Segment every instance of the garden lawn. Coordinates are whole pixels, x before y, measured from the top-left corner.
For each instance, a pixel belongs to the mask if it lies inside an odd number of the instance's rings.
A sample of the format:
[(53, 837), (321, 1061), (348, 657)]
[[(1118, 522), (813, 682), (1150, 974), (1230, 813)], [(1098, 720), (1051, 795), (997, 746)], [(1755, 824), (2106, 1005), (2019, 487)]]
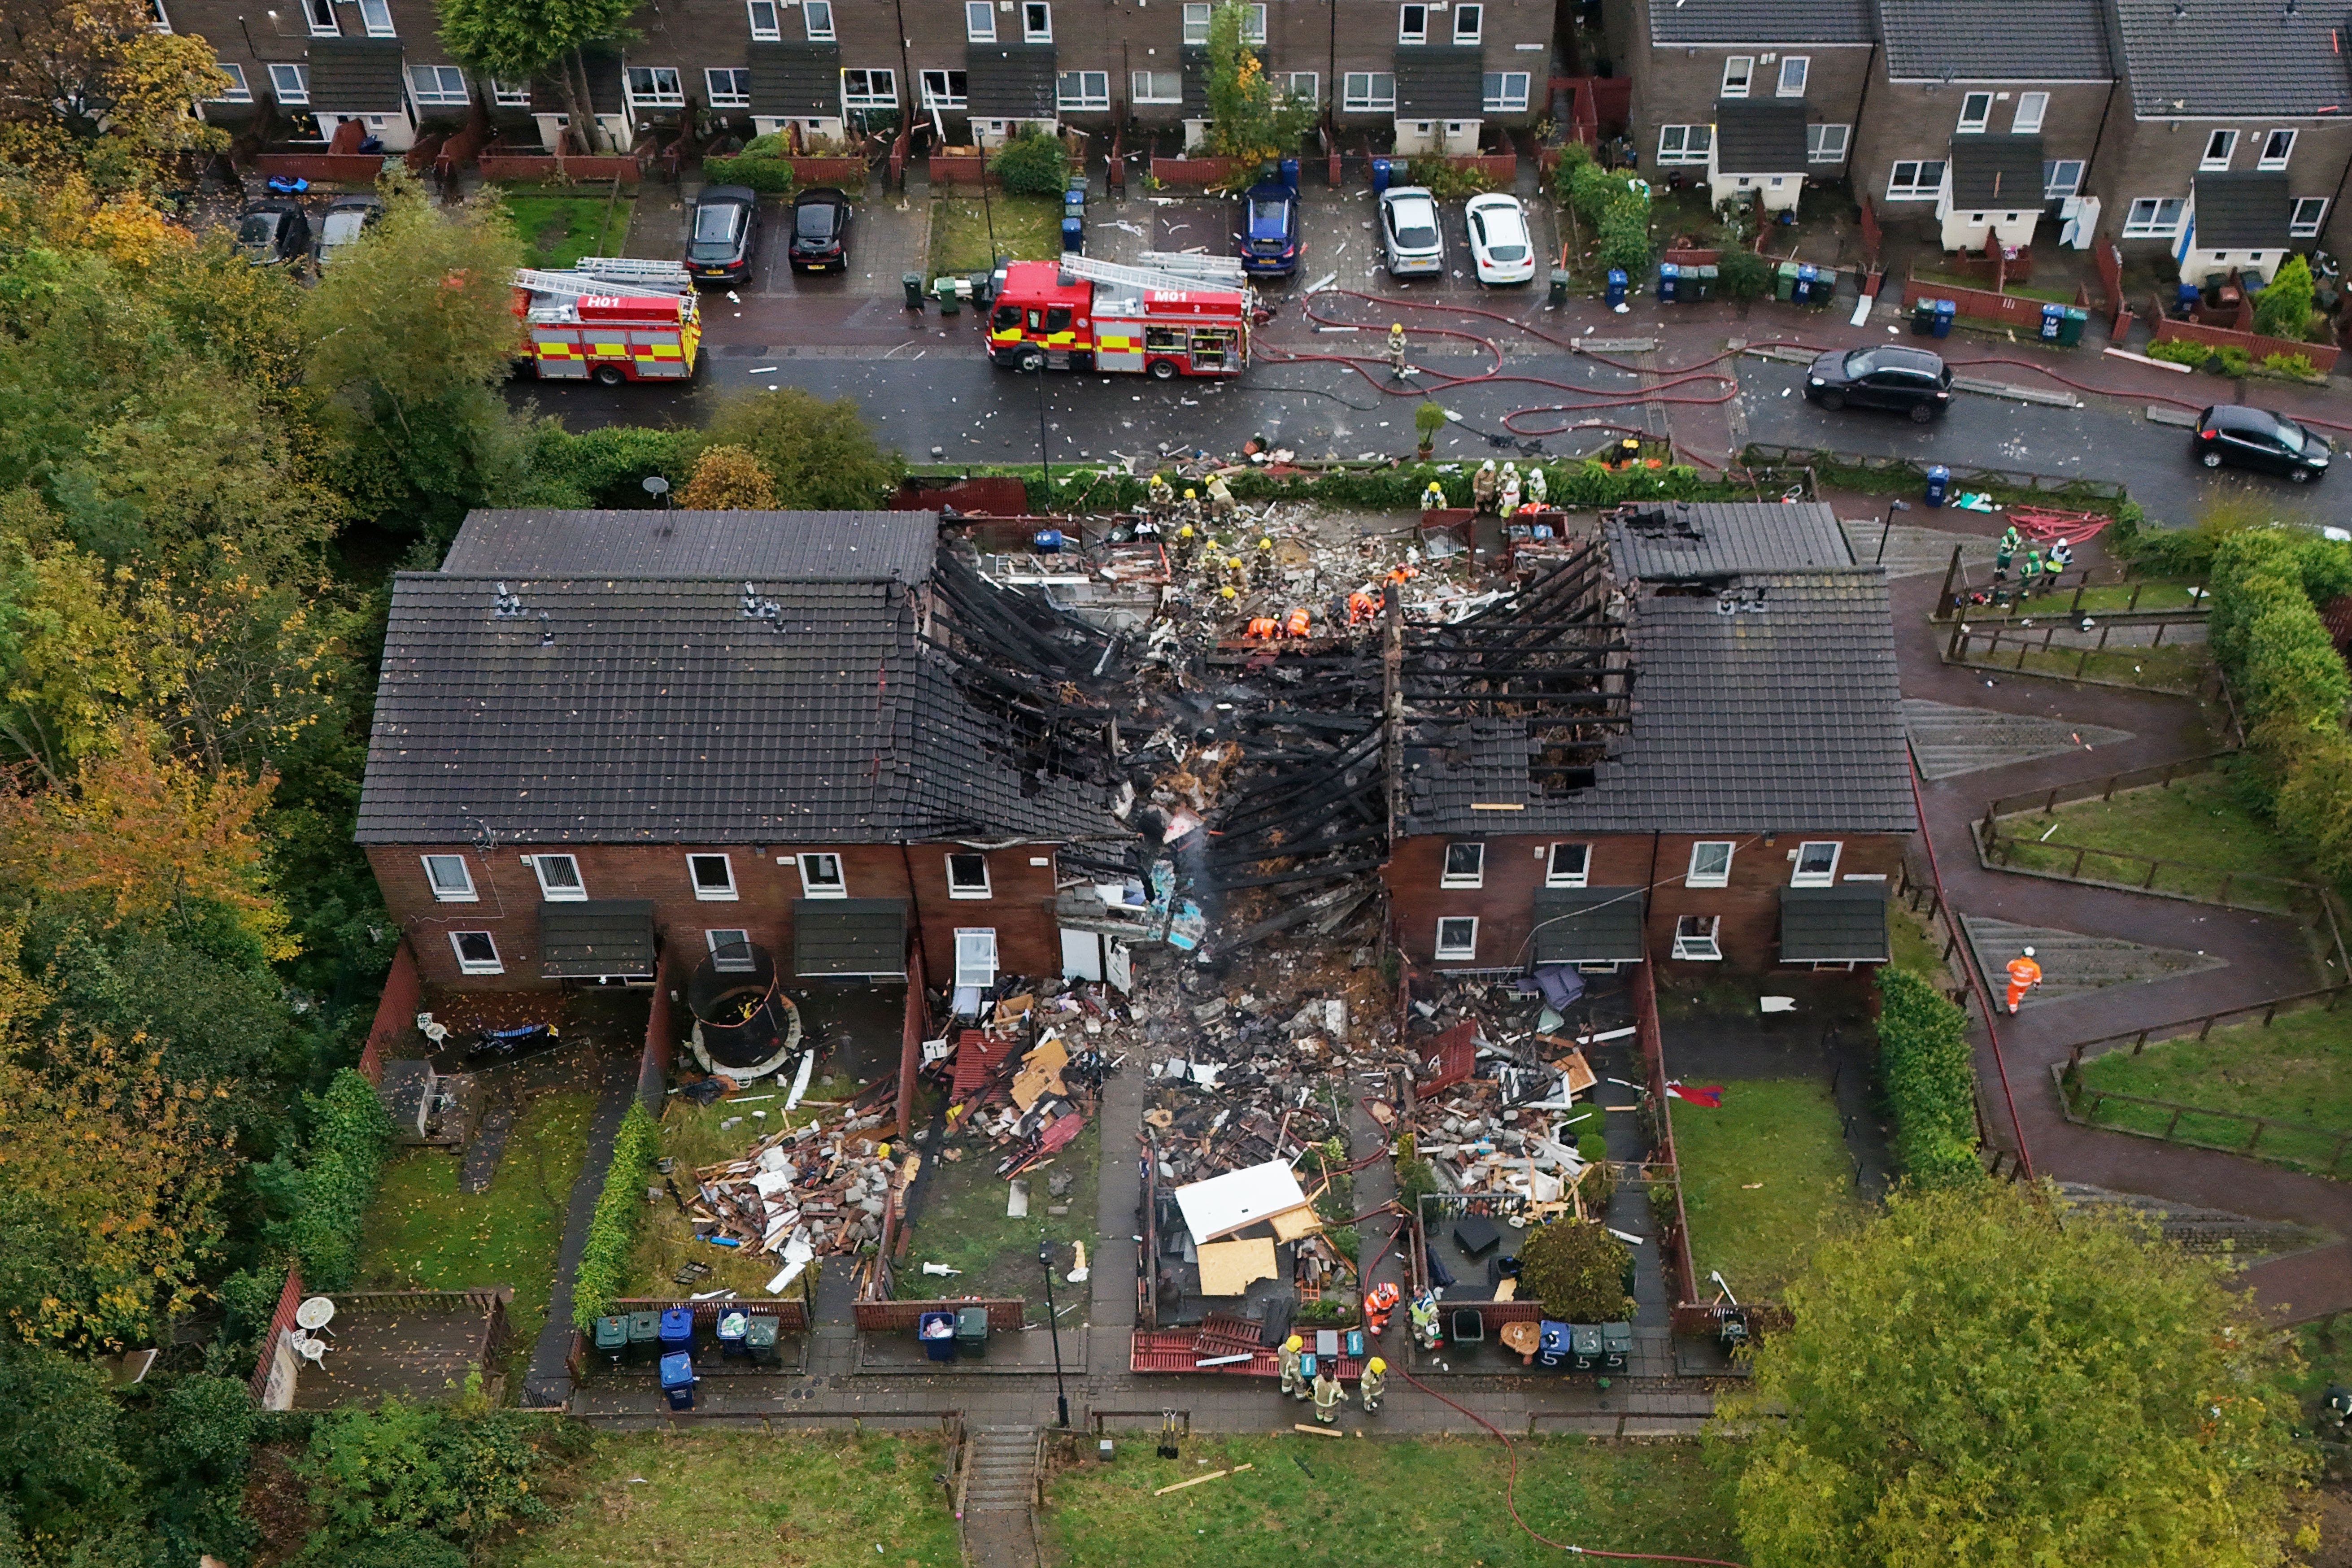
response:
[(534, 268), (558, 269), (569, 268), (583, 257), (613, 257), (622, 254), (632, 217), (635, 196), (624, 195), (614, 201), (609, 190), (583, 187), (574, 193), (511, 195), (505, 199), (514, 230), (527, 247), (526, 264)]
[[(1061, 205), (1047, 198), (992, 193), (985, 205), (978, 196), (957, 195), (934, 197), (931, 217), (930, 277), (991, 270), (996, 252), (1013, 259), (1054, 259), (1060, 255)], [(994, 253), (991, 242), (991, 221), (993, 225)]]
[[(2003, 830), (2022, 840), (2007, 862), (2020, 868), (2076, 874), (2087, 879), (2145, 885), (2150, 858), (2177, 863), (2158, 869), (2153, 889), (2210, 899), (2221, 893), (2223, 877), (2310, 879), (2308, 863), (2285, 839), (2245, 805), (2227, 771), (2218, 769), (2160, 786), (2122, 792), (2107, 801), (2086, 801), (2062, 806), (2053, 817), (2033, 812), (2004, 819)], [(2227, 892), (2230, 902), (2290, 908), (2289, 889), (2259, 881), (2233, 880)], [(2074, 848), (2088, 848), (2077, 873)]]
[[(1088, 1125), (1047, 1164), (1034, 1166), (1022, 1176), (1029, 1189), (1028, 1215), (1016, 1219), (1006, 1215), (1009, 1183), (994, 1173), (1003, 1153), (992, 1142), (963, 1143), (961, 1162), (940, 1163), (928, 1172), (896, 1280), (895, 1295), (902, 1299), (938, 1299), (945, 1296), (1021, 1297), (1028, 1302), (1027, 1323), (1041, 1326), (1045, 1321), (1045, 1289), (1036, 1253), (1041, 1235), (1055, 1243), (1056, 1273), (1066, 1275), (1074, 1262), (1070, 1243), (1095, 1238), (1100, 1144), (1099, 1121), (1090, 1119)], [(1086, 1321), (1088, 1288), (1083, 1284), (1056, 1288), (1056, 1305), (1078, 1309), (1063, 1316), (1063, 1326)], [(1062, 1171), (1076, 1178), (1066, 1197), (1050, 1197), (1048, 1180)], [(926, 1275), (920, 1265), (932, 1261), (962, 1270), (957, 1277)], [(1048, 1206), (1067, 1206), (1061, 1217), (1047, 1214)]]
[[(2317, 1007), (2280, 1015), (2267, 1029), (2257, 1021), (2217, 1029), (2204, 1041), (2186, 1039), (2147, 1045), (2137, 1057), (2126, 1050), (2099, 1055), (2084, 1063), (2082, 1080), (2093, 1089), (2304, 1123), (2321, 1129), (2352, 1131), (2352, 1005), (2330, 1013)], [(2255, 1152), (2274, 1160), (2324, 1169), (2334, 1152), (2334, 1137), (2274, 1131), (2263, 1133)], [(2244, 1145), (2252, 1128), (2234, 1118), (2183, 1116), (2173, 1134), (2184, 1140), (2236, 1147)], [(2161, 1133), (2173, 1120), (2168, 1110), (2107, 1103), (2097, 1109), (2101, 1123)]]
[[(754, 1300), (766, 1300), (765, 1284), (782, 1267), (780, 1258), (698, 1240), (695, 1225), (666, 1194), (648, 1209), (631, 1255), (626, 1295), (641, 1298), (672, 1298), (730, 1288)], [(765, 1084), (758, 1089), (759, 1102), (739, 1105), (723, 1099), (707, 1107), (671, 1095), (659, 1124), (659, 1155), (674, 1161), (669, 1179), (690, 1204), (696, 1200), (696, 1169), (742, 1157), (760, 1138), (788, 1124), (780, 1097)], [(857, 1085), (828, 1077), (813, 1080), (807, 1097), (824, 1100), (854, 1092)], [(708, 1265), (712, 1272), (697, 1279), (679, 1281), (677, 1271), (690, 1259)], [(791, 1114), (789, 1125), (797, 1126), (828, 1113), (830, 1108), (804, 1108)], [(741, 1118), (737, 1126), (722, 1129), (721, 1123)], [(651, 1181), (659, 1185), (663, 1179), (657, 1171)], [(754, 1119), (753, 1111), (766, 1111), (765, 1119)]]
[(945, 1466), (938, 1439), (874, 1433), (839, 1438), (700, 1430), (684, 1436), (669, 1432), (604, 1433), (548, 1486), (556, 1519), (527, 1529), (499, 1558), (515, 1568), (830, 1568), (864, 1562), (887, 1568), (957, 1568), (960, 1559), (956, 1522), (934, 1478)]
[(459, 1157), (438, 1150), (418, 1149), (397, 1154), (387, 1163), (364, 1223), (358, 1276), (362, 1288), (452, 1289), (507, 1284), (516, 1291), (507, 1313), (517, 1344), (530, 1346), (544, 1321), (572, 1187), (581, 1168), (595, 1094), (589, 1089), (542, 1093), (528, 1102), (510, 1136), (488, 1190), (473, 1195), (458, 1191)]
[(2021, 667), (2018, 661), (2018, 645), (2013, 642), (1988, 649), (1970, 649), (1969, 658), (1991, 668), (2063, 679), (2078, 679), (2169, 693), (2192, 695), (2198, 690), (2210, 663), (2204, 644), (2168, 644), (2149, 647), (2084, 651), (2054, 647), (2044, 651), (2036, 647), (2027, 648)]
[(1898, 898), (1889, 905), (1889, 925), (1893, 965), (1921, 976), (1941, 989), (1950, 986), (1948, 969), (1942, 957), (1945, 938)]
[(1670, 1100), (1675, 1143), (1696, 1275), (1704, 1291), (1711, 1270), (1719, 1270), (1738, 1299), (1776, 1299), (1824, 1232), (1861, 1216), (1866, 1207), (1854, 1192), (1853, 1162), (1843, 1139), (1842, 1121), (1827, 1084), (1811, 1078), (1731, 1080), (1717, 1110)]
[[(1182, 1443), (1180, 1459), (1158, 1459), (1146, 1435), (1122, 1436), (1116, 1462), (1066, 1470), (1050, 1484), (1043, 1525), (1061, 1568), (1359, 1568), (1367, 1563), (1517, 1567), (1564, 1560), (1516, 1528), (1504, 1500), (1510, 1463), (1501, 1444), (1486, 1437), (1328, 1441), (1304, 1436), (1195, 1438)], [(1596, 1445), (1575, 1438), (1517, 1439), (1517, 1508), (1530, 1526), (1553, 1539), (1590, 1548), (1735, 1559), (1738, 1548), (1727, 1500), (1695, 1443)], [(1241, 1463), (1254, 1468), (1158, 1498), (1154, 1489)], [(1392, 1379), (1388, 1405), (1429, 1405), (1425, 1396)]]

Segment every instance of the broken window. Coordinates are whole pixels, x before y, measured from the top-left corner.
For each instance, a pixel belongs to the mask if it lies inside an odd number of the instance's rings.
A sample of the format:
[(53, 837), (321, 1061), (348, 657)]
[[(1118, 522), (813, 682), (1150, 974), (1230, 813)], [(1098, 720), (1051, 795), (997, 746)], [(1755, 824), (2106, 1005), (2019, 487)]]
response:
[(1473, 842), (1447, 844), (1442, 878), (1442, 886), (1449, 888), (1477, 888), (1482, 886), (1484, 844)]
[(1435, 956), (1439, 961), (1454, 961), (1472, 960), (1475, 958), (1478, 920), (1475, 917), (1447, 917), (1440, 919), (1437, 924)]
[(804, 853), (797, 857), (804, 897), (813, 898), (847, 898), (845, 876), (840, 857), (834, 852)]
[(1721, 917), (1711, 915), (1686, 915), (1678, 918), (1672, 955), (1677, 959), (1702, 961), (1719, 961), (1722, 956), (1717, 939)]
[(955, 984), (957, 988), (975, 987), (983, 990), (993, 984), (997, 973), (996, 931), (992, 928), (957, 928), (955, 934)]
[(983, 900), (992, 896), (987, 858), (983, 853), (960, 852), (946, 856), (949, 889), (950, 898)]
[(1546, 880), (1547, 886), (1557, 888), (1582, 888), (1588, 885), (1590, 846), (1582, 843), (1555, 843), (1549, 847)]

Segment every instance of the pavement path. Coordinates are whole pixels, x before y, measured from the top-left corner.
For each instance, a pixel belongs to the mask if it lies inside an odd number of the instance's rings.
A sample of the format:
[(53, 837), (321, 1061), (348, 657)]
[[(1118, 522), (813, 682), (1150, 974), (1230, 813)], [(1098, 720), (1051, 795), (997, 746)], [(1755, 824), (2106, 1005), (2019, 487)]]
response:
[(546, 1319), (534, 1345), (520, 1404), (527, 1407), (561, 1406), (572, 1395), (572, 1384), (567, 1364), (572, 1339), (572, 1285), (586, 1240), (589, 1225), (613, 1158), (617, 1131), (636, 1087), (639, 1063), (625, 1052), (604, 1053), (597, 1063), (598, 1097), (588, 1131), (582, 1166), (571, 1191)]

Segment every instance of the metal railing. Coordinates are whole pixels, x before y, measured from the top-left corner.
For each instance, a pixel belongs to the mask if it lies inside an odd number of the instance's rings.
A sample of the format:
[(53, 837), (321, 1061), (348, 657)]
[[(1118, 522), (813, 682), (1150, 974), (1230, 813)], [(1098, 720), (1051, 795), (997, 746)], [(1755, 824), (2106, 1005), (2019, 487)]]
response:
[[(2126, 498), (2126, 487), (2120, 483), (1997, 468), (1951, 467), (1949, 477), (1953, 489), (2004, 489), (2097, 502), (2116, 502)], [(1741, 452), (1741, 461), (1752, 465), (1822, 468), (1831, 466), (1877, 474), (1912, 478), (1925, 489), (1926, 468), (1909, 458), (1763, 443), (1749, 443)]]
[[(1980, 584), (1969, 580), (1964, 560), (1964, 546), (1955, 544), (1930, 619), (1938, 624), (1963, 617), (1997, 621), (2037, 616), (2062, 615), (2073, 620), (2084, 614), (2084, 595), (2099, 586), (2091, 581), (2091, 568), (2077, 568), (2072, 574), (2073, 590), (2061, 611), (2058, 595), (2063, 591), (2070, 574), (2045, 572), (2038, 580), (2032, 599), (2025, 598), (2022, 575), (2013, 584), (1996, 581)], [(2150, 615), (2205, 621), (2210, 612), (2201, 605), (2141, 612), (2138, 602), (2148, 585), (2144, 580), (2106, 584), (2116, 589), (2130, 589), (2122, 609), (2093, 607), (2094, 616)], [(1978, 587), (1990, 587), (2004, 593), (2015, 591), (2017, 599), (1991, 605), (1960, 605), (1955, 595)]]
[[(1989, 816), (1975, 824), (1987, 867), (2123, 891), (2134, 891), (2235, 909), (2294, 915), (2320, 925), (2329, 921), (2325, 887), (2300, 879), (2004, 832), (1998, 820)], [(2096, 870), (2115, 869), (2117, 876), (2085, 874), (2086, 865)], [(2021, 851), (2027, 863), (2018, 864)]]

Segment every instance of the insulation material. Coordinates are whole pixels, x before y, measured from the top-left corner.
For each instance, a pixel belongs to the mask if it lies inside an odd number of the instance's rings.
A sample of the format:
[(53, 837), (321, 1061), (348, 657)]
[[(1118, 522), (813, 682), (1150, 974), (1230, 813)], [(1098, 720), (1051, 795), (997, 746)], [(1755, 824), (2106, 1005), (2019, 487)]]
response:
[(1176, 1188), (1173, 1194), (1181, 1210), (1188, 1229), (1197, 1244), (1213, 1241), (1290, 1211), (1307, 1207), (1307, 1199), (1288, 1163), (1274, 1160)]
[(1227, 1297), (1243, 1295), (1254, 1280), (1278, 1277), (1275, 1240), (1263, 1237), (1223, 1241), (1200, 1246), (1197, 1250), (1202, 1296)]

